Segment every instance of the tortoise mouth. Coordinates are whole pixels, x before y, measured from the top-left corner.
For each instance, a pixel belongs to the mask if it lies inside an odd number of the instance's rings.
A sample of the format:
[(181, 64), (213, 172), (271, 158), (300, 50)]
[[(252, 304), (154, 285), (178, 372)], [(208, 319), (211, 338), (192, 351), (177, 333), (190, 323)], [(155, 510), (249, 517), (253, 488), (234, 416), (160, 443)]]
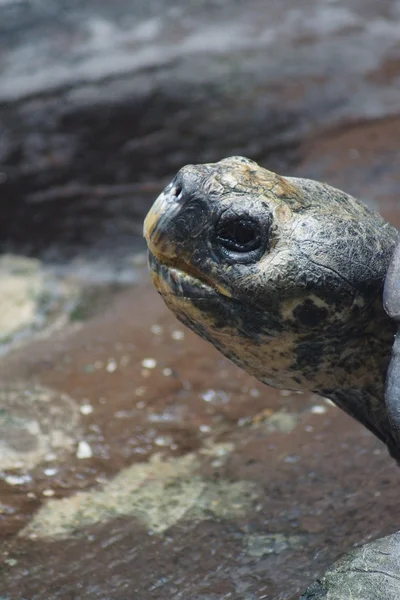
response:
[(178, 257), (171, 258), (149, 251), (148, 256), (149, 267), (156, 287), (161, 294), (169, 293), (177, 296), (181, 296), (188, 299), (193, 298), (214, 298), (217, 296), (221, 296), (225, 298), (231, 298), (230, 292), (194, 267), (188, 264), (183, 260)]

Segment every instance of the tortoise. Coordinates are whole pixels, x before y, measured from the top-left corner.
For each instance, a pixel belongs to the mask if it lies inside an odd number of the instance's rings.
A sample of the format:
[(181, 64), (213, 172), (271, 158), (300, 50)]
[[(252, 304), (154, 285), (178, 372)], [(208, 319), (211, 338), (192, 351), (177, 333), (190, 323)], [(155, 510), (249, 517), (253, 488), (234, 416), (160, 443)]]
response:
[[(328, 185), (307, 179), (280, 176), (243, 157), (235, 156), (214, 163), (184, 166), (157, 199), (145, 219), (144, 232), (148, 247), (148, 262), (153, 283), (167, 305), (183, 323), (212, 344), (223, 354), (249, 373), (270, 386), (317, 393), (329, 398), (383, 441), (394, 459), (400, 462), (400, 333), (396, 334), (400, 318), (400, 248), (398, 231), (379, 215), (351, 196)], [(358, 554), (349, 554), (319, 582), (310, 588), (302, 598), (357, 599), (381, 598), (385, 600), (400, 598), (400, 580), (389, 576), (400, 562), (400, 535), (394, 535), (371, 543)], [(376, 573), (373, 584), (367, 577), (356, 577), (353, 597), (348, 572), (354, 562), (374, 572), (375, 544), (383, 544), (385, 551), (380, 553), (378, 579), (380, 595), (376, 595)]]

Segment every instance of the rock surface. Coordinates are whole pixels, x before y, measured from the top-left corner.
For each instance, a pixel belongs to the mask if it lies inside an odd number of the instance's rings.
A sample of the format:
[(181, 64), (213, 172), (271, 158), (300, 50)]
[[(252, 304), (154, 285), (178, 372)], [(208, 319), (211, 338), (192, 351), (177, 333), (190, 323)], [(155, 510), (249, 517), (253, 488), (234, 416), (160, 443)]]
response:
[[(58, 257), (61, 247), (74, 254), (84, 246), (98, 244), (113, 248), (116, 235), (125, 248), (132, 244), (132, 234), (140, 232), (139, 221), (163, 182), (185, 163), (215, 160), (234, 154), (243, 154), (280, 171), (294, 172), (303, 155), (299, 148), (305, 139), (319, 142), (321, 132), (345, 132), (363, 122), (392, 117), (391, 130), (398, 127), (400, 59), (399, 55), (400, 7), (396, 0), (314, 0), (266, 2), (261, 0), (227, 5), (219, 0), (151, 2), (57, 0), (49, 3), (42, 0), (3, 1), (0, 5), (0, 174), (3, 218), (0, 224), (1, 246)], [(358, 165), (364, 154), (364, 142), (353, 143), (340, 156), (333, 174), (331, 161), (321, 154), (300, 172), (304, 176), (318, 172), (334, 184), (340, 168)], [(394, 150), (378, 161), (369, 179), (386, 187), (392, 172), (398, 170), (398, 153)], [(374, 192), (367, 187), (366, 199), (374, 200)]]
[[(393, 0), (315, 0), (233, 3), (209, 0), (198, 2), (77, 1), (0, 0), (0, 190), (2, 206), (0, 237), (2, 250), (41, 258), (32, 269), (60, 286), (73, 281), (76, 304), (61, 305), (62, 323), (48, 335), (28, 335), (0, 356), (0, 426), (14, 446), (11, 462), (3, 463), (0, 481), (0, 591), (6, 600), (103, 599), (293, 600), (350, 548), (398, 530), (400, 519), (398, 500), (399, 472), (381, 444), (355, 422), (322, 399), (271, 390), (254, 381), (176, 323), (145, 279), (140, 239), (143, 213), (168, 179), (183, 163), (218, 159), (226, 155), (245, 154), (282, 173), (313, 177), (336, 185), (378, 207), (393, 224), (400, 226), (398, 196), (400, 164), (400, 4)], [(53, 398), (63, 445), (46, 444), (43, 406), (37, 404), (38, 390)], [(335, 574), (345, 563), (339, 562), (309, 592), (310, 599), (335, 588)], [(25, 331), (26, 312), (20, 310), (15, 331)], [(39, 305), (24, 295), (31, 317)], [(35, 447), (29, 457), (23, 449)]]
[(359, 600), (397, 600), (399, 595), (400, 547), (400, 534), (396, 533), (355, 550), (341, 559), (325, 573), (324, 577), (309, 588), (305, 594), (301, 596), (300, 600), (346, 600), (350, 599)]
[[(0, 572), (0, 587), (4, 597), (42, 599), (45, 580), (47, 597), (61, 599), (75, 595), (87, 598), (228, 598), (298, 598), (303, 589), (354, 544), (395, 531), (400, 515), (398, 504), (398, 469), (383, 447), (371, 434), (323, 399), (269, 390), (230, 364), (211, 347), (178, 325), (149, 286), (135, 286), (118, 293), (96, 314), (76, 327), (75, 321), (47, 338), (34, 340), (0, 359), (0, 376), (3, 387), (15, 381), (37, 381), (48, 390), (67, 395), (79, 410), (79, 424), (67, 451), (32, 465), (20, 457), (19, 465), (3, 471), (0, 487), (3, 568)], [(82, 441), (91, 449), (82, 459), (79, 452)], [(26, 395), (27, 410), (33, 400)]]

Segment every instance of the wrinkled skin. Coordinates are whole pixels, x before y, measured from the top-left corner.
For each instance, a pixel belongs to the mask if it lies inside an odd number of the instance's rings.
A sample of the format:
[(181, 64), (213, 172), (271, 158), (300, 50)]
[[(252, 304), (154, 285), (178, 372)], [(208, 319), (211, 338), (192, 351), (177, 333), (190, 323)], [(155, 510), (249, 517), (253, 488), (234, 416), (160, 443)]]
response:
[[(242, 157), (232, 157), (213, 164), (185, 166), (157, 199), (146, 219), (144, 229), (149, 251), (149, 266), (154, 284), (168, 306), (184, 324), (212, 343), (227, 357), (270, 386), (324, 394), (367, 427), (387, 445), (392, 456), (400, 461), (400, 412), (396, 406), (400, 391), (400, 346), (390, 362), (396, 324), (400, 319), (400, 296), (397, 292), (397, 260), (390, 262), (399, 233), (360, 202), (340, 191), (318, 182), (279, 176)], [(400, 596), (400, 534), (394, 534), (364, 546), (343, 557), (303, 594), (300, 600), (398, 600)], [(385, 289), (385, 312), (382, 302), (382, 291), (389, 264), (390, 268)], [(385, 400), (385, 381), (389, 363), (389, 373)]]
[(383, 297), (383, 304), (387, 314), (397, 323), (397, 330), (392, 350), (392, 358), (386, 376), (386, 384), (385, 399), (387, 411), (392, 430), (397, 440), (400, 440), (400, 243), (398, 243), (392, 256), (385, 281)]
[[(281, 177), (258, 166), (254, 161), (234, 156), (214, 164), (190, 165), (183, 168), (155, 202), (145, 221), (145, 234), (149, 250), (149, 263), (154, 284), (168, 306), (182, 322), (216, 346), (224, 355), (268, 385), (293, 390), (313, 391), (328, 397), (371, 430), (386, 444), (394, 457), (400, 459), (400, 450), (392, 433), (384, 400), (384, 384), (396, 327), (382, 308), (382, 286), (397, 237), (397, 231), (359, 201), (338, 190), (314, 181)], [(248, 223), (241, 235), (255, 236), (243, 251), (226, 247), (226, 236), (236, 232), (238, 224)]]

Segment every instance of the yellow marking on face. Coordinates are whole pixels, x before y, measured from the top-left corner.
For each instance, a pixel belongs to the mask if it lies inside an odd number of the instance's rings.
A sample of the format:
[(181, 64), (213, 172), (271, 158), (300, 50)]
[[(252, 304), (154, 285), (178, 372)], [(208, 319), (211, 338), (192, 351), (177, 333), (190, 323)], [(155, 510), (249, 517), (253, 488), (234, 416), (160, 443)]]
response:
[[(282, 300), (281, 305), (281, 314), (284, 320), (297, 320), (294, 314), (296, 308), (303, 305), (305, 301), (310, 301), (318, 308), (325, 308), (328, 312), (329, 315), (332, 310), (332, 305), (327, 304), (324, 300), (313, 294), (305, 293), (301, 296), (297, 296), (299, 297)], [(338, 316), (338, 312), (335, 308), (335, 316)]]
[(162, 213), (162, 203), (156, 201), (152, 206), (146, 216), (144, 221), (143, 234), (145, 238), (148, 245), (152, 244), (151, 238), (156, 228), (158, 222)]
[(292, 220), (293, 216), (292, 212), (288, 205), (285, 203), (281, 202), (276, 205), (276, 206), (273, 212), (274, 217), (276, 221), (278, 221), (281, 226), (286, 223), (290, 222)]
[(330, 389), (352, 389), (355, 385), (378, 386), (376, 374), (382, 372), (382, 341), (374, 338), (355, 338), (347, 341), (341, 353), (338, 356), (336, 347), (331, 345), (328, 339), (321, 356), (321, 361), (317, 368), (309, 371), (302, 366), (296, 367), (296, 357), (298, 348), (304, 339), (302, 335), (292, 330), (282, 331), (275, 336), (260, 335), (256, 341), (251, 337), (239, 332), (234, 321), (228, 320), (225, 326), (216, 327), (213, 316), (192, 303), (190, 299), (172, 295), (164, 289), (162, 293), (166, 304), (178, 317), (186, 317), (190, 322), (202, 325), (209, 339), (218, 350), (261, 381), (277, 388), (307, 391)]
[(277, 175), (276, 176), (277, 183), (274, 186), (272, 190), (275, 195), (280, 198), (291, 197), (296, 197), (300, 198), (301, 196), (300, 190), (291, 183), (286, 179)]
[[(174, 270), (177, 277), (184, 279), (185, 277), (190, 278), (190, 277), (203, 284), (216, 290), (220, 294), (228, 298), (232, 298), (232, 294), (228, 289), (211, 278), (209, 278), (186, 262), (180, 257), (173, 257), (170, 255), (167, 256), (157, 251), (151, 243), (149, 247), (155, 259), (166, 268)], [(161, 274), (151, 271), (151, 275), (155, 286), (161, 292), (160, 288), (167, 290), (170, 295), (173, 291), (168, 284), (168, 282), (162, 278)], [(158, 285), (154, 282), (157, 281)]]

